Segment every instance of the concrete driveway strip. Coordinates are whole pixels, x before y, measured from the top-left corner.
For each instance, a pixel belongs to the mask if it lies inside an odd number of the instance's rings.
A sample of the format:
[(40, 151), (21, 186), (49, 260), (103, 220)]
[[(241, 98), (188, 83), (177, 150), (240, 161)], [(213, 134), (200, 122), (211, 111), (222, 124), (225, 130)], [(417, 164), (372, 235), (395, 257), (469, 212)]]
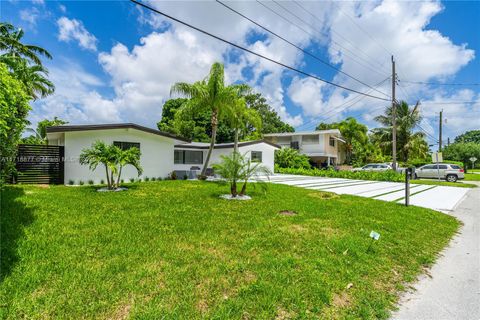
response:
[(430, 271), (431, 278), (423, 275), (414, 287), (415, 291), (409, 292), (402, 296), (398, 311), (392, 315), (392, 319), (397, 320), (435, 319), (450, 320), (480, 320), (480, 188), (469, 189), (465, 198), (451, 214), (463, 222), (460, 232), (450, 243)]

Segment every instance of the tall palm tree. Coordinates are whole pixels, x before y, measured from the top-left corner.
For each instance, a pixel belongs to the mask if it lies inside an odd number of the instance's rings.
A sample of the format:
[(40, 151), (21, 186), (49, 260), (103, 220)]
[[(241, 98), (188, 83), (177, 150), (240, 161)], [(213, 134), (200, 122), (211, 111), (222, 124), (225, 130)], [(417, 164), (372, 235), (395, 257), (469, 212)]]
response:
[(18, 58), (12, 60), (16, 62), (10, 64), (14, 76), (24, 84), (26, 92), (34, 101), (41, 97), (45, 97), (53, 93), (55, 89), (54, 84), (47, 78), (48, 74), (48, 70), (41, 65), (29, 65), (26, 60)]
[(35, 64), (41, 65), (42, 63), (39, 54), (49, 59), (53, 58), (48, 51), (38, 46), (27, 44), (23, 44), (21, 41), (24, 35), (24, 31), (20, 28), (15, 28), (11, 23), (0, 22), (0, 51), (4, 52), (0, 57), (0, 61), (3, 62), (2, 60), (8, 57), (14, 57), (23, 58), (31, 61)]
[(255, 110), (247, 107), (244, 97), (242, 97), (235, 100), (232, 104), (228, 114), (229, 121), (231, 125), (235, 132), (234, 135), (234, 152), (238, 152), (239, 135), (241, 131), (247, 129), (249, 125), (255, 128), (259, 133), (262, 125), (262, 120), (258, 112)]
[(183, 82), (179, 82), (174, 84), (171, 89), (171, 94), (180, 94), (190, 99), (181, 108), (186, 109), (195, 110), (199, 112), (207, 109), (211, 109), (211, 125), (212, 129), (209, 149), (207, 155), (201, 174), (203, 177), (205, 175), (216, 140), (216, 136), (219, 119), (226, 112), (228, 107), (235, 99), (233, 87), (225, 87), (224, 78), (224, 68), (223, 64), (217, 62), (212, 65), (209, 75), (206, 79), (191, 84)]
[[(396, 108), (397, 140), (397, 151), (400, 160), (406, 162), (412, 155), (419, 158), (424, 158), (428, 152), (428, 145), (425, 139), (425, 134), (421, 132), (414, 132), (415, 127), (419, 125), (422, 120), (418, 103), (411, 109), (406, 101), (401, 101)], [(393, 110), (391, 105), (385, 109), (385, 114), (375, 117), (375, 120), (383, 125), (385, 127), (373, 129), (372, 139), (376, 141), (386, 154), (390, 154), (392, 146), (392, 114)]]

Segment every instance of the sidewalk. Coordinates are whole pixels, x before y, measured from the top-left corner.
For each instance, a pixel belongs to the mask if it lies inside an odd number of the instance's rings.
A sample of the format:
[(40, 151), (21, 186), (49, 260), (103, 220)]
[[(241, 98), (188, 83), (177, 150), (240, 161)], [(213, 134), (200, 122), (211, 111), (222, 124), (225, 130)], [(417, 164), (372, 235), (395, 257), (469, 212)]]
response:
[(480, 188), (474, 188), (469, 191), (466, 197), (454, 211), (450, 213), (464, 223), (458, 235), (454, 238), (430, 271), (431, 278), (423, 275), (414, 286), (416, 291), (406, 293), (400, 300), (399, 310), (392, 315), (392, 319), (404, 320), (423, 319), (469, 319), (476, 320), (480, 319)]

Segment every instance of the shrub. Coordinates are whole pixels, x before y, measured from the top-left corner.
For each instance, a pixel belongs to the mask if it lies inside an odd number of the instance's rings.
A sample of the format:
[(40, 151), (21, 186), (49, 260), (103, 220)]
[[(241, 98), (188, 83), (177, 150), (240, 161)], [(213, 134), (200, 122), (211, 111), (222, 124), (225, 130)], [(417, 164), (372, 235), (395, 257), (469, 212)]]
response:
[(151, 181), (156, 181), (156, 179), (157, 178), (153, 177), (152, 176)]
[(330, 169), (326, 170), (312, 169), (304, 169), (282, 168), (278, 168), (278, 173), (312, 176), (343, 178), (350, 179), (367, 180), (382, 181), (403, 182), (405, 178), (402, 174), (391, 170), (379, 172), (365, 171), (337, 171)]
[(131, 183), (135, 182), (135, 179), (134, 178), (130, 178), (129, 180)]
[(137, 181), (138, 182), (142, 182), (142, 178), (138, 178)]
[(162, 181), (164, 179), (161, 177), (157, 177), (158, 182), (159, 181)]
[(94, 181), (92, 180), (88, 180), (88, 184), (90, 185), (93, 185), (94, 183)]
[(84, 185), (84, 183), (81, 179), (79, 182), (79, 185)]
[(147, 182), (151, 180), (150, 179), (149, 177), (145, 177), (144, 180), (145, 181)]
[(177, 175), (175, 171), (173, 171), (169, 174), (171, 175), (169, 176), (171, 180), (177, 180)]
[(187, 180), (188, 178), (189, 177), (185, 174), (183, 177), (183, 180)]
[(74, 185), (74, 181), (73, 180), (69, 180), (68, 183), (68, 185)]
[(120, 183), (121, 181), (122, 185), (124, 183), (124, 179), (121, 179)]
[(298, 150), (286, 147), (288, 148), (283, 148), (275, 151), (275, 165), (281, 168), (295, 168), (310, 169), (311, 167), (309, 161), (309, 157), (305, 155), (299, 153)]
[(201, 181), (204, 181), (208, 178), (206, 177), (208, 176), (199, 174), (198, 176), (197, 174), (197, 179)]
[(100, 181), (100, 185), (101, 183), (103, 185), (105, 182), (102, 178)]

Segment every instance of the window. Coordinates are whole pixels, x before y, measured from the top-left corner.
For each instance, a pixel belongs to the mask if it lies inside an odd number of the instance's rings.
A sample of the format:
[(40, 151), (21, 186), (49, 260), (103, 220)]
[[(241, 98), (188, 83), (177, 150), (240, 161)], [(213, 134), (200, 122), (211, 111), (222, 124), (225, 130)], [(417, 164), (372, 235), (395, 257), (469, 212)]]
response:
[(421, 169), (428, 170), (436, 169), (436, 166), (434, 165), (429, 165), (425, 166)]
[(329, 140), (329, 144), (331, 147), (335, 147), (335, 139), (332, 137), (330, 137)]
[(251, 151), (251, 161), (254, 162), (262, 162), (262, 152), (260, 151)]
[(174, 164), (203, 164), (203, 151), (181, 150), (174, 150)]
[(294, 149), (299, 150), (299, 142), (297, 141), (292, 141), (290, 144), (290, 148)]
[(458, 169), (456, 170), (461, 169), (461, 167), (457, 165), (451, 165), (452, 170), (453, 169)]
[(440, 168), (438, 169), (445, 170), (447, 169), (447, 165), (439, 165), (438, 167)]
[(139, 149), (140, 151), (140, 143), (134, 142), (127, 142), (119, 141), (115, 141), (114, 140), (113, 145), (118, 147), (123, 150), (127, 150), (133, 147), (135, 147)]

